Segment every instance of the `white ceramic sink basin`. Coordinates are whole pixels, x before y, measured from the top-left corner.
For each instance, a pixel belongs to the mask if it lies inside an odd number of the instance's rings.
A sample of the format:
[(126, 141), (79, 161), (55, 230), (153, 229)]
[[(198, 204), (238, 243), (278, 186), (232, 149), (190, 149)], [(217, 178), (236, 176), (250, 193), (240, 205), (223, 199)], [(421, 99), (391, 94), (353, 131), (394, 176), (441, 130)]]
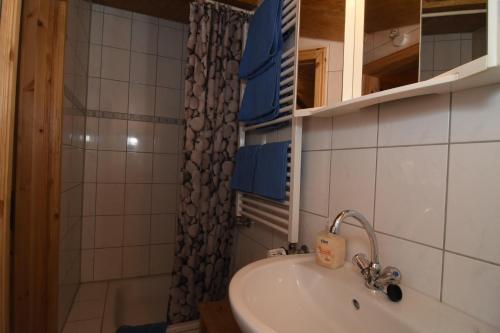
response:
[[(304, 333), (379, 332), (390, 333), (413, 332), (438, 333), (451, 332), (455, 333), (468, 332), (500, 332), (500, 329), (489, 326), (433, 299), (403, 286), (403, 301), (394, 304), (383, 293), (370, 291), (365, 285), (359, 273), (355, 272), (350, 264), (336, 270), (330, 270), (317, 265), (313, 255), (295, 255), (267, 259), (255, 262), (241, 269), (231, 281), (229, 292), (231, 307), (238, 323), (244, 333)], [(352, 301), (357, 300), (360, 307), (357, 311)]]

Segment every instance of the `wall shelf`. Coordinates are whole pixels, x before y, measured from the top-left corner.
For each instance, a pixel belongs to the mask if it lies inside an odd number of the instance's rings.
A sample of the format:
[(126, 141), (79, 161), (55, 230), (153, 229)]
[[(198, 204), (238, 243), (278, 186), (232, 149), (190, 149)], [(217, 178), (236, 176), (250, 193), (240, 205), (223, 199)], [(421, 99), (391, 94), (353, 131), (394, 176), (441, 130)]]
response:
[[(361, 109), (378, 104), (412, 97), (435, 94), (440, 94), (489, 85), (500, 82), (500, 67), (494, 67), (486, 68), (486, 57), (482, 57), (464, 66), (461, 66), (459, 71), (455, 71), (449, 72), (428, 80), (378, 92), (344, 101), (328, 106), (296, 110), (294, 114), (295, 117), (331, 117), (359, 111)], [(478, 65), (484, 69), (477, 72)]]

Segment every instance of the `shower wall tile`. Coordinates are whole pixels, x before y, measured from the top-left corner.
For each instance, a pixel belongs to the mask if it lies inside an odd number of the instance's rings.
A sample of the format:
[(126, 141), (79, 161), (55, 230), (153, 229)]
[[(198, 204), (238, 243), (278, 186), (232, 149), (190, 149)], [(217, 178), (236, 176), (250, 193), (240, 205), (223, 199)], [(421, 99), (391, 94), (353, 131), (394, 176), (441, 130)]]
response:
[[(85, 177), (83, 210), (85, 217), (81, 238), (82, 245), (85, 249), (82, 254), (81, 279), (85, 281), (115, 279), (156, 274), (170, 273), (173, 260), (173, 246), (175, 235), (179, 172), (179, 138), (181, 126), (175, 124), (184, 105), (182, 67), (184, 48), (183, 24), (162, 20), (160, 25), (159, 18), (93, 5), (89, 79), (88, 110), (92, 110), (93, 117), (87, 117), (87, 126), (85, 134)], [(161, 123), (142, 116), (154, 116), (170, 118), (170, 123)], [(73, 119), (66, 119), (69, 125), (79, 128), (78, 122)], [(76, 176), (72, 173), (68, 174), (69, 183)], [(71, 107), (70, 101), (66, 101), (66, 106)], [(72, 136), (66, 137), (70, 143)]]

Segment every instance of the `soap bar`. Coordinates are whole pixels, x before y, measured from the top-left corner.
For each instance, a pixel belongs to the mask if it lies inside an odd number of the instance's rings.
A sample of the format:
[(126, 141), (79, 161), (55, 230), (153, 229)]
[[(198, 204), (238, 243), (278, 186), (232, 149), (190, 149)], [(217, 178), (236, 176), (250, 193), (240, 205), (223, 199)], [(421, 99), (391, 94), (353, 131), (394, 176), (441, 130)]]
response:
[(340, 236), (327, 231), (323, 231), (318, 234), (317, 238), (316, 247), (316, 261), (318, 264), (331, 269), (335, 269), (344, 266), (346, 247), (346, 243), (344, 238)]

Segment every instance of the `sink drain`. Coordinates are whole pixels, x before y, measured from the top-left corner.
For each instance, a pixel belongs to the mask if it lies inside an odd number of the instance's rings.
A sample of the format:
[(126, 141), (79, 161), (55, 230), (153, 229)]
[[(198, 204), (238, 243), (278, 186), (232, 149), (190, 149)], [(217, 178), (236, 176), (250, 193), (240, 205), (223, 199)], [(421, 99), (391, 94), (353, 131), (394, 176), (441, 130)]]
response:
[(352, 302), (353, 305), (356, 310), (359, 310), (360, 309), (360, 305), (358, 301), (355, 299), (353, 299)]

